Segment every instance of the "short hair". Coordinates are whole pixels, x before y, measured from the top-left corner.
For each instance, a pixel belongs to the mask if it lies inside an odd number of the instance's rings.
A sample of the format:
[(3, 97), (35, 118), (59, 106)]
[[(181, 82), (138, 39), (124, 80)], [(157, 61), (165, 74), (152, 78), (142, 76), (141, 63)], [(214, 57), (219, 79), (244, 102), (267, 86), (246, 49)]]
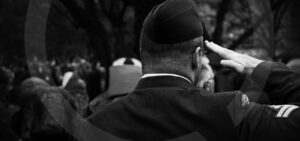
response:
[(140, 44), (141, 62), (142, 60), (143, 71), (146, 71), (143, 69), (148, 68), (160, 68), (165, 70), (168, 71), (168, 69), (174, 69), (175, 67), (180, 70), (185, 70), (187, 66), (188, 64), (189, 66), (192, 59), (192, 55), (198, 46), (199, 47), (203, 47), (203, 36), (197, 37), (193, 39), (183, 42), (181, 42), (173, 44), (160, 44), (155, 42), (150, 39), (142, 32), (141, 37)]

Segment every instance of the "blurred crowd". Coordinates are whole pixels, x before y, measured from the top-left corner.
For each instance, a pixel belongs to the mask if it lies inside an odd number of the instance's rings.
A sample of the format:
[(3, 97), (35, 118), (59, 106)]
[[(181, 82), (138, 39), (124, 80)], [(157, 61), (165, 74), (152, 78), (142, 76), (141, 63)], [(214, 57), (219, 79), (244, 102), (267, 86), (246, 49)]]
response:
[(138, 59), (130, 58), (121, 58), (115, 61), (113, 65), (107, 70), (102, 66), (100, 62), (94, 61), (78, 57), (74, 59), (59, 62), (55, 60), (49, 61), (42, 61), (35, 57), (30, 61), (19, 64), (5, 66), (1, 66), (0, 71), (0, 110), (0, 126), (3, 130), (0, 131), (0, 140), (23, 140), (27, 141), (40, 140), (74, 140), (72, 136), (68, 134), (62, 126), (57, 123), (59, 119), (65, 120), (70, 118), (62, 117), (54, 117), (53, 113), (63, 117), (69, 114), (61, 114), (65, 112), (66, 105), (62, 101), (66, 101), (80, 116), (84, 118), (99, 110), (103, 109), (108, 104), (129, 92), (133, 89), (141, 75), (141, 64)]

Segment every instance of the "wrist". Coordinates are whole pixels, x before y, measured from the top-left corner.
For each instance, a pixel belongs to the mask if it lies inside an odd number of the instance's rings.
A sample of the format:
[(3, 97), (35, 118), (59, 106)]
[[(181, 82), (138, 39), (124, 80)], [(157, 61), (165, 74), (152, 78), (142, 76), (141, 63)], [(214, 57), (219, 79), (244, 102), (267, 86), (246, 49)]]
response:
[(250, 74), (251, 78), (255, 83), (261, 87), (264, 87), (266, 83), (272, 66), (273, 62), (265, 61), (267, 62), (262, 62), (257, 65), (253, 70), (252, 74)]

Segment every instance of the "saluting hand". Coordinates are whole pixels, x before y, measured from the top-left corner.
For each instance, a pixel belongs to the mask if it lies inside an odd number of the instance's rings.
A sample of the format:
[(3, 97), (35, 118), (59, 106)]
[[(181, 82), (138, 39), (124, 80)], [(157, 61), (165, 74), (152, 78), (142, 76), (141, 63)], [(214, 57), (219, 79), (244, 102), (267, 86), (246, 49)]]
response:
[(240, 73), (245, 73), (251, 75), (253, 71), (259, 64), (263, 62), (264, 61), (248, 56), (249, 55), (240, 54), (231, 50), (224, 48), (212, 42), (206, 41), (205, 42), (206, 46), (211, 50), (217, 54), (224, 58), (225, 59), (220, 61), (221, 65), (233, 68)]

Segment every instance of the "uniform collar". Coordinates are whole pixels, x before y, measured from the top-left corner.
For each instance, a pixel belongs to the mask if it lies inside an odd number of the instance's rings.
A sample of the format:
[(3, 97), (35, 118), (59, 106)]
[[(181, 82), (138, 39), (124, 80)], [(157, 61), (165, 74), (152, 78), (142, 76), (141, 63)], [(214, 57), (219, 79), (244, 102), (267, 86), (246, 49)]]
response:
[(183, 76), (175, 74), (167, 73), (151, 73), (149, 74), (145, 74), (141, 77), (142, 79), (145, 78), (154, 77), (167, 76), (176, 77), (184, 79), (190, 83), (192, 84), (191, 80), (190, 80), (187, 78)]
[(193, 85), (190, 80), (180, 75), (172, 74), (161, 73), (157, 74), (147, 74), (143, 75), (141, 80), (138, 83), (135, 89), (136, 90), (149, 88), (160, 87), (171, 87), (188, 88), (193, 88)]

